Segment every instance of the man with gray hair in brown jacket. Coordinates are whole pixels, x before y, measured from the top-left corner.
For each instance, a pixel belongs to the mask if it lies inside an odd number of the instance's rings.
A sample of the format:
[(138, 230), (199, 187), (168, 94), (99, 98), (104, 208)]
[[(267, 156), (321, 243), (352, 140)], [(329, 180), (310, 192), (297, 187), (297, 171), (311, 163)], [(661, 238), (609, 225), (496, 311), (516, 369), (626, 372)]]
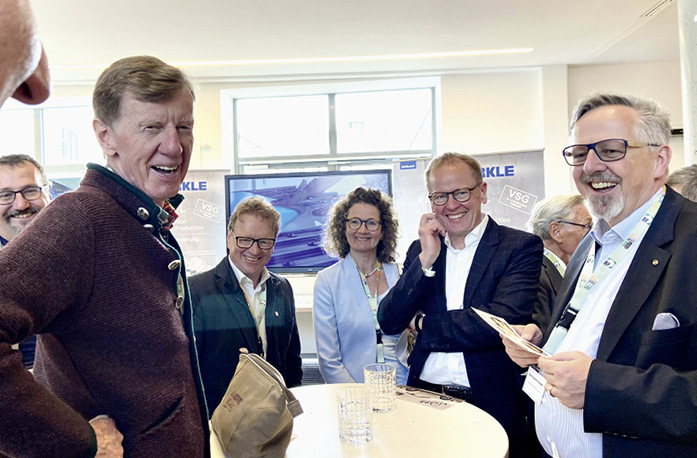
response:
[[(193, 85), (181, 71), (151, 56), (122, 58), (104, 71), (96, 83), (93, 99), (95, 112), (94, 131), (106, 158), (106, 167), (90, 163), (78, 190), (60, 196), (37, 216), (34, 222), (0, 252), (0, 455), (50, 457), (102, 457), (208, 456), (208, 419), (193, 338), (193, 320), (181, 250), (169, 230), (177, 216), (174, 210), (182, 198), (177, 192), (188, 170), (193, 143)], [(34, 377), (22, 367), (20, 355), (10, 346), (36, 333), (38, 338)]]

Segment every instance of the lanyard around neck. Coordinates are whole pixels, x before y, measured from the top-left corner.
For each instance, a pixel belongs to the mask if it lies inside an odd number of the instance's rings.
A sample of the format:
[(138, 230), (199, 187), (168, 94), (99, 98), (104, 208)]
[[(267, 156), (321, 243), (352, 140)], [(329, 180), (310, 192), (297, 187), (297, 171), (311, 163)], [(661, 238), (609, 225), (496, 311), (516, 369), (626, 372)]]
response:
[(264, 316), (266, 305), (266, 291), (265, 284), (263, 284), (258, 293), (254, 293), (251, 299), (248, 296), (240, 281), (240, 288), (242, 291), (248, 306), (250, 312), (255, 322), (257, 329), (260, 329)]
[(544, 248), (544, 255), (554, 266), (560, 274), (563, 277), (565, 273), (565, 267), (560, 261), (556, 255), (550, 250), (548, 248)]
[(641, 241), (648, 230), (658, 211), (664, 199), (666, 190), (664, 185), (661, 195), (656, 199), (647, 212), (632, 230), (629, 236), (613, 250), (607, 258), (594, 271), (595, 257), (595, 244), (592, 245), (584, 264), (572, 297), (554, 328), (548, 340), (543, 349), (550, 354), (554, 353), (565, 336), (580, 310), (584, 306), (592, 288), (608, 276), (613, 269), (623, 261), (634, 244)]
[(367, 300), (371, 309), (376, 335), (376, 358), (378, 363), (384, 363), (384, 350), (382, 340), (382, 332), (377, 319), (378, 299), (378, 294), (381, 271), (381, 263), (376, 260), (376, 270), (375, 268), (377, 283), (376, 290), (374, 296), (370, 291), (367, 279), (367, 277), (353, 260), (355, 265), (361, 278)]

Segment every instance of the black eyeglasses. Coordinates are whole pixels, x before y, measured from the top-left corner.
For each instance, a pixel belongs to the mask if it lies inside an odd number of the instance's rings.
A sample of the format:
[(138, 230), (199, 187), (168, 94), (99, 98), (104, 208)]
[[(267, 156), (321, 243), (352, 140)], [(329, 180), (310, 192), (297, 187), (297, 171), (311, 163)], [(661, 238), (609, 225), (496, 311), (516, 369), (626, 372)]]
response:
[(257, 243), (258, 247), (263, 250), (269, 250), (273, 248), (277, 239), (271, 238), (261, 238), (257, 239), (249, 237), (237, 236), (233, 235), (236, 241), (236, 245), (240, 248), (244, 249), (248, 249), (252, 247), (254, 243)]
[(592, 229), (592, 227), (594, 226), (585, 224), (573, 222), (571, 221), (560, 220), (555, 222), (560, 223), (571, 225), (572, 225), (580, 227), (584, 227), (586, 230), (586, 232)]
[(365, 220), (355, 217), (354, 218), (346, 219), (347, 226), (352, 230), (359, 230), (362, 225), (365, 224), (367, 230), (371, 232), (377, 231), (381, 227), (381, 222), (371, 218)]
[(466, 187), (454, 190), (450, 192), (433, 192), (428, 195), (429, 200), (435, 205), (439, 206), (443, 206), (447, 204), (450, 195), (452, 195), (455, 200), (462, 203), (467, 202), (471, 198), (471, 194), (473, 190), (477, 188), (481, 183), (471, 188)]
[(563, 149), (562, 153), (564, 158), (568, 165), (573, 166), (579, 166), (585, 163), (590, 150), (594, 151), (599, 159), (605, 162), (612, 162), (620, 160), (625, 157), (629, 147), (637, 148), (646, 147), (659, 147), (659, 144), (635, 142), (629, 142), (623, 139), (607, 139), (593, 143), (572, 145)]
[(0, 191), (0, 204), (5, 205), (11, 204), (15, 201), (17, 193), (21, 193), (24, 199), (28, 201), (32, 201), (36, 200), (41, 197), (42, 193), (42, 187), (32, 186), (18, 191)]

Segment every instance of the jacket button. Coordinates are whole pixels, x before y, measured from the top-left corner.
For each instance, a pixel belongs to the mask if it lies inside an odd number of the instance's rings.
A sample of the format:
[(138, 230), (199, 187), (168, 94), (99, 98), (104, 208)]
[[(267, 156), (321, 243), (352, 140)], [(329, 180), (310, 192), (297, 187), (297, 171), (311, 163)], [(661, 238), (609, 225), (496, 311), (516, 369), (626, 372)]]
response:
[(150, 216), (150, 215), (147, 209), (141, 207), (139, 208), (138, 208), (136, 212), (138, 217), (143, 220), (148, 220)]
[(177, 309), (181, 309), (184, 302), (184, 297), (182, 296), (178, 296), (175, 304)]
[(145, 224), (143, 227), (149, 231), (149, 232), (154, 233), (154, 226), (150, 224)]
[(175, 261), (171, 261), (168, 265), (168, 269), (171, 271), (178, 269), (181, 264), (181, 261), (179, 260), (173, 260)]

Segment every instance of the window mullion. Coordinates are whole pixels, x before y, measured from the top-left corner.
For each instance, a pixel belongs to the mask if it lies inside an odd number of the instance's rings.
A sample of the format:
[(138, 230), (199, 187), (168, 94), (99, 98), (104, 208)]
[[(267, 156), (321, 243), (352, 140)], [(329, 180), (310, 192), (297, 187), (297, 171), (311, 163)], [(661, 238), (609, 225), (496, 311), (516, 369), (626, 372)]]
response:
[(328, 96), (329, 124), (329, 152), (330, 156), (337, 156), (337, 136), (336, 119), (336, 115), (335, 94), (331, 92)]

